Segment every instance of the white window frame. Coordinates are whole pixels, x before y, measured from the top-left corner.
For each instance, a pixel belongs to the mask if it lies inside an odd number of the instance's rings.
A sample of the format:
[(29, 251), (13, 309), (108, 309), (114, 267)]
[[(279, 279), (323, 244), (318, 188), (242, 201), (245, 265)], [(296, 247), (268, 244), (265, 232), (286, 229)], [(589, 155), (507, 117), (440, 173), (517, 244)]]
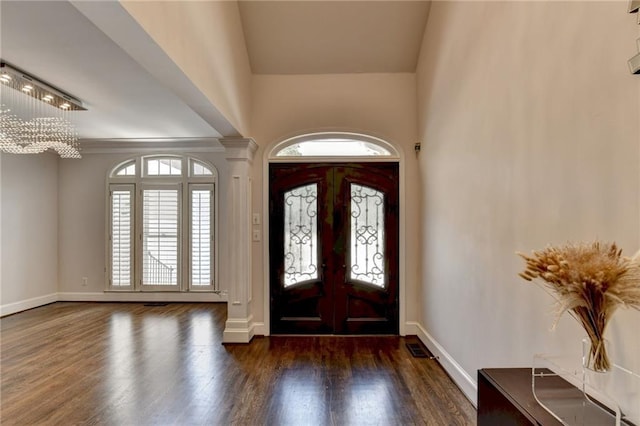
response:
[[(142, 179), (151, 179), (155, 180), (162, 179), (170, 179), (182, 178), (186, 176), (186, 168), (189, 164), (189, 158), (175, 155), (146, 155), (141, 158), (142, 174)], [(164, 174), (150, 175), (148, 169), (148, 162), (151, 160), (164, 160), (162, 159), (171, 160), (181, 160), (181, 167), (180, 174)]]
[[(105, 292), (219, 292), (218, 225), (218, 192), (216, 187), (218, 176), (217, 169), (210, 163), (197, 157), (172, 154), (154, 154), (138, 156), (117, 162), (108, 172), (106, 182), (106, 244)], [(142, 285), (143, 262), (142, 264), (143, 202), (142, 191), (146, 189), (167, 189), (178, 188), (179, 194), (178, 265), (177, 286), (156, 286)], [(191, 282), (191, 190), (195, 188), (200, 189), (204, 188), (212, 190), (211, 221), (212, 285), (192, 287)], [(132, 273), (133, 277), (132, 286), (112, 286), (112, 244), (111, 237), (112, 219), (111, 192), (112, 188), (125, 188), (132, 191), (132, 239)], [(160, 158), (181, 159), (181, 175), (157, 175), (148, 176), (146, 172), (146, 160)], [(124, 166), (129, 165), (135, 161), (135, 175), (117, 176), (116, 173)], [(211, 170), (211, 175), (193, 175), (193, 166), (196, 162)]]
[[(113, 167), (110, 170), (108, 178), (112, 183), (115, 181), (128, 180), (133, 182), (139, 173), (139, 167), (140, 165), (138, 159), (134, 158), (135, 159), (130, 159), (118, 163)], [(118, 172), (132, 164), (135, 165), (135, 171), (134, 175), (117, 175)]]
[(215, 284), (216, 284), (215, 273), (218, 269), (218, 258), (216, 249), (217, 245), (217, 231), (215, 218), (217, 209), (216, 202), (217, 198), (214, 183), (188, 183), (188, 204), (191, 208), (193, 199), (192, 195), (194, 190), (208, 190), (211, 192), (210, 219), (211, 229), (210, 242), (210, 252), (211, 266), (214, 272), (211, 276), (210, 285), (206, 286), (199, 285), (194, 287), (192, 276), (192, 255), (193, 241), (192, 224), (193, 214), (189, 208), (188, 215), (187, 233), (188, 237), (188, 253), (187, 260), (189, 264), (188, 280), (187, 280), (189, 291), (193, 292), (216, 291)]
[[(119, 291), (131, 291), (135, 286), (135, 256), (136, 252), (135, 235), (134, 231), (135, 229), (136, 193), (134, 184), (123, 184), (111, 183), (108, 188), (108, 233), (107, 237), (108, 245), (107, 255), (108, 273), (108, 286)], [(112, 245), (113, 235), (113, 222), (112, 218), (113, 206), (113, 191), (126, 191), (130, 193), (131, 200), (130, 201), (131, 210), (130, 221), (130, 242), (131, 252), (129, 257), (130, 267), (130, 275), (129, 279), (130, 285), (126, 286), (119, 285), (114, 287), (113, 282), (113, 269), (112, 265), (113, 257), (113, 249)]]
[[(210, 179), (214, 174), (215, 176), (215, 171), (211, 170), (211, 166), (201, 161), (194, 158), (189, 158), (189, 165), (188, 163), (189, 171), (189, 176), (190, 178), (199, 179), (205, 178), (206, 179)], [(195, 174), (195, 164), (205, 167), (209, 169), (212, 173), (211, 175), (197, 174)]]

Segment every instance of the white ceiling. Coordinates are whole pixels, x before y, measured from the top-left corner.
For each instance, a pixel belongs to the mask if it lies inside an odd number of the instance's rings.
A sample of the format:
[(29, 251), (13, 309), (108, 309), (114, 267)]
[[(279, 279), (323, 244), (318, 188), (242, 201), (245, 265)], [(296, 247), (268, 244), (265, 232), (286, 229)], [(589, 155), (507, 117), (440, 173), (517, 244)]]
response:
[[(234, 128), (124, 10), (117, 1), (20, 1), (0, 0), (0, 57), (7, 62), (81, 100), (89, 111), (72, 112), (81, 140), (183, 139), (212, 138), (237, 134)], [(301, 74), (391, 72), (414, 72), (430, 5), (429, 1), (242, 1), (238, 2), (252, 70), (256, 74)]]
[(239, 7), (253, 74), (315, 74), (338, 73), (374, 73), (415, 72), (417, 61), (430, 6), (430, 1), (239, 1)]
[(65, 1), (4, 1), (0, 3), (1, 10), (0, 37), (0, 55), (3, 60), (81, 100), (88, 111), (72, 112), (72, 120), (77, 126), (80, 139), (140, 139), (211, 138), (220, 137), (219, 133), (190, 108), (177, 96), (161, 84), (72, 5)]

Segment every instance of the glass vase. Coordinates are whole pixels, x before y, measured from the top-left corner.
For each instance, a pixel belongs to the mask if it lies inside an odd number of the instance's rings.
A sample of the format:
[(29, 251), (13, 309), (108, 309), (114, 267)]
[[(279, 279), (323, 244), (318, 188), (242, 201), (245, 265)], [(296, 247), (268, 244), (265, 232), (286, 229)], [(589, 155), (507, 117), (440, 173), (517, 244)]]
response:
[(605, 373), (610, 371), (612, 365), (609, 356), (609, 343), (607, 339), (587, 338), (582, 339), (582, 361), (583, 367), (592, 371), (600, 373)]

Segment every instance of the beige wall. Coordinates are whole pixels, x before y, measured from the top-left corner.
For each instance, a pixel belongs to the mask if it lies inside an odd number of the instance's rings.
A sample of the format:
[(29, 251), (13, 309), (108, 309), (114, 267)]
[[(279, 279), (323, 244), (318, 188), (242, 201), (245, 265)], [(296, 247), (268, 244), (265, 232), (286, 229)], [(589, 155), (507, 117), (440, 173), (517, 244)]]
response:
[[(416, 119), (415, 74), (350, 74), (346, 75), (257, 75), (253, 77), (253, 130), (252, 135), (260, 146), (253, 166), (253, 211), (263, 214), (263, 204), (267, 195), (263, 190), (263, 169), (266, 159), (266, 149), (289, 137), (320, 131), (347, 131), (372, 135), (388, 141), (403, 153), (401, 179), (404, 185), (407, 200), (401, 218), (407, 229), (404, 248), (406, 267), (407, 298), (403, 301), (409, 322), (417, 320), (417, 239), (419, 198), (417, 163), (413, 150), (416, 139)], [(253, 243), (253, 308), (254, 320), (260, 322), (264, 320), (264, 282), (263, 243)], [(263, 229), (262, 236), (269, 233)]]
[[(125, 2), (121, 3), (243, 135), (253, 137), (260, 146), (253, 167), (253, 210), (266, 219), (263, 175), (268, 148), (288, 137), (319, 131), (352, 131), (380, 137), (402, 151), (402, 184), (406, 203), (400, 216), (406, 230), (403, 248), (406, 290), (403, 300), (407, 323), (418, 322), (447, 355), (441, 362), (459, 366), (473, 388), (477, 368), (530, 365), (534, 352), (579, 354), (581, 331), (575, 322), (564, 316), (555, 332), (548, 331), (553, 321), (552, 299), (544, 291), (517, 278), (523, 262), (513, 254), (571, 240), (615, 240), (629, 255), (640, 247), (640, 79), (627, 73), (626, 60), (634, 54), (640, 29), (626, 12), (626, 2), (433, 2), (416, 74), (382, 74), (251, 76), (236, 2)], [(2, 306), (55, 293), (101, 293), (104, 287), (105, 175), (111, 165), (134, 154), (87, 155), (79, 162), (58, 160), (52, 155), (22, 157), (1, 155)], [(640, 372), (639, 312), (618, 312), (608, 332), (619, 363)], [(253, 313), (255, 322), (265, 321), (264, 244), (253, 242)], [(225, 159), (220, 155), (211, 159), (220, 169), (221, 189), (227, 176)], [(422, 151), (417, 159), (412, 146), (421, 140)], [(88, 287), (81, 287), (82, 276), (88, 277)], [(36, 268), (27, 260), (37, 257)]]
[[(108, 169), (114, 165), (118, 159), (124, 159), (122, 155), (84, 155), (80, 161), (66, 161), (61, 164), (59, 175), (59, 190), (60, 218), (59, 222), (60, 248), (59, 292), (102, 292), (105, 287), (105, 271), (106, 205), (105, 180)], [(82, 277), (87, 277), (87, 286), (82, 286)]]
[[(422, 294), (420, 318), (425, 329), (473, 379), (478, 368), (530, 365), (535, 352), (580, 354), (581, 330), (576, 322), (565, 316), (554, 333), (549, 330), (553, 321), (552, 298), (541, 289), (517, 277), (524, 263), (513, 253), (541, 248), (548, 244), (599, 239), (616, 242), (630, 255), (640, 248), (640, 79), (630, 75), (625, 61), (636, 52), (635, 42), (640, 33), (635, 17), (627, 14), (625, 2), (433, 2), (418, 68), (419, 134), (424, 144), (420, 159), (423, 220), (421, 259)], [(608, 332), (618, 363), (640, 372), (640, 312), (618, 312)], [(626, 396), (627, 408), (638, 412), (637, 397)]]
[(55, 154), (23, 155), (0, 154), (1, 169), (0, 186), (2, 213), (0, 225), (2, 229), (1, 242), (1, 287), (0, 314), (6, 314), (55, 301), (57, 285), (58, 258), (57, 254), (58, 238), (58, 159)]
[(231, 1), (121, 1), (122, 5), (166, 53), (174, 61), (199, 89), (208, 98), (242, 135), (248, 135), (250, 123), (251, 73), (237, 2)]

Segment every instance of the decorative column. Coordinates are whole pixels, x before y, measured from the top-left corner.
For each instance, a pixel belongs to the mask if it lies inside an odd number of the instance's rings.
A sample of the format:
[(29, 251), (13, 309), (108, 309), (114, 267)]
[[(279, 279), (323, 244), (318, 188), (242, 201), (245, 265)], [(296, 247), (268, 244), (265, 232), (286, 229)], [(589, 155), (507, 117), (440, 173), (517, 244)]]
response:
[(223, 337), (223, 343), (248, 343), (254, 335), (251, 307), (251, 200), (251, 167), (254, 155), (258, 147), (253, 139), (245, 138), (226, 138), (219, 140), (226, 150), (226, 158), (230, 165), (230, 169), (227, 196), (226, 209), (228, 228), (227, 232), (228, 238), (227, 252), (229, 271), (228, 310)]

